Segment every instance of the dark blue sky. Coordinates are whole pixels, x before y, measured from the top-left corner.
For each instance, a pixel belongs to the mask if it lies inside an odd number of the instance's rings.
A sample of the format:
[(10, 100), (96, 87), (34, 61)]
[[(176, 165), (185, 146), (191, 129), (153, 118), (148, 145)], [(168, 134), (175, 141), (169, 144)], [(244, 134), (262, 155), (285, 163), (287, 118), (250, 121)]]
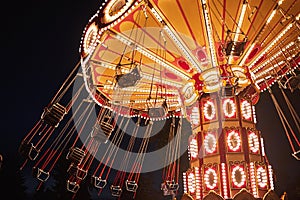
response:
[[(43, 109), (48, 103), (79, 59), (78, 49), (82, 32), (89, 19), (97, 10), (100, 5), (100, 1), (93, 0), (88, 1), (80, 0), (76, 1), (64, 0), (60, 1), (56, 0), (49, 0), (39, 1), (35, 0), (23, 1), (7, 1), (6, 5), (2, 5), (1, 18), (2, 29), (1, 34), (1, 77), (1, 127), (0, 152), (7, 158), (13, 159), (21, 140), (39, 118)], [(262, 135), (265, 139), (266, 152), (270, 162), (273, 166), (277, 177), (276, 188), (280, 193), (293, 187), (300, 182), (300, 161), (296, 161), (291, 155), (291, 149), (269, 94), (263, 93), (257, 106), (258, 130), (262, 130)], [(295, 106), (296, 110), (300, 113), (299, 97), (299, 90), (292, 94), (287, 92)], [(280, 101), (282, 106), (286, 108), (284, 101)]]

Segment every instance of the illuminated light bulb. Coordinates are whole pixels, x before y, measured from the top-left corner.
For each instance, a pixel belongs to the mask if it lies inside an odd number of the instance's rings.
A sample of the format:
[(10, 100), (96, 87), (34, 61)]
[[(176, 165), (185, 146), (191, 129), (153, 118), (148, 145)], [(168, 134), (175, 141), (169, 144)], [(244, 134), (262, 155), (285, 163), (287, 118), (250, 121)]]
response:
[(234, 151), (235, 151), (235, 152), (239, 150), (241, 146), (241, 139), (239, 133), (233, 130), (234, 131), (229, 132), (227, 138), (227, 142), (229, 150)]
[(233, 100), (231, 99), (225, 99), (223, 103), (223, 110), (225, 117), (231, 118), (235, 116), (236, 112), (236, 106)]
[(257, 135), (253, 132), (251, 132), (248, 137), (249, 147), (250, 151), (253, 153), (257, 153), (259, 150), (259, 139)]
[[(217, 174), (215, 170), (211, 168), (210, 168), (206, 170), (204, 175), (204, 179), (206, 187), (210, 189), (215, 189), (217, 187), (218, 179)], [(212, 176), (212, 180), (211, 178)]]
[(217, 141), (215, 135), (211, 133), (209, 133), (205, 136), (204, 143), (204, 147), (207, 153), (214, 153), (216, 151), (217, 145)]
[[(243, 168), (239, 166), (235, 166), (232, 170), (232, 174), (231, 175), (233, 183), (236, 187), (241, 187), (245, 185), (246, 177), (245, 172)], [(237, 173), (239, 173), (239, 175), (238, 175), (240, 180), (236, 180), (238, 179), (237, 177)]]

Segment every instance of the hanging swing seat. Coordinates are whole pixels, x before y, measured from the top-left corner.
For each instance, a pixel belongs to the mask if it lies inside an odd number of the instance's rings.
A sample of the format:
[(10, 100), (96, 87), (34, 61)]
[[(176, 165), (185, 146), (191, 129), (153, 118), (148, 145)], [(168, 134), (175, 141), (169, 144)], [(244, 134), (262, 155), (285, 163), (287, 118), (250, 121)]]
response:
[(166, 188), (171, 191), (177, 191), (179, 188), (179, 184), (177, 183), (173, 180), (171, 181), (167, 180), (166, 183)]
[(49, 172), (44, 171), (43, 169), (37, 168), (33, 168), (33, 174), (35, 174), (36, 178), (42, 182), (46, 182), (49, 178), (50, 175)]
[(175, 194), (174, 191), (170, 190), (167, 189), (166, 182), (163, 182), (161, 185), (161, 190), (163, 191), (163, 195), (165, 196), (169, 196)]
[(92, 176), (92, 183), (96, 189), (97, 188), (102, 189), (106, 186), (107, 182), (106, 180), (101, 178), (101, 177)]
[(81, 180), (85, 179), (87, 175), (87, 170), (83, 170), (83, 169), (78, 167), (78, 166), (73, 163), (71, 163), (67, 171), (69, 174)]
[(300, 74), (299, 74), (295, 76), (291, 76), (286, 82), (285, 81), (284, 88), (288, 88), (292, 91), (290, 92), (294, 92), (294, 90), (299, 89), (300, 89)]
[(152, 99), (148, 98), (147, 101), (148, 110), (148, 114), (150, 118), (158, 118), (165, 117), (168, 112), (168, 107), (166, 101), (166, 99), (162, 98)]
[(56, 103), (48, 107), (44, 108), (44, 111), (41, 117), (42, 120), (47, 124), (54, 127), (57, 127), (63, 118), (66, 113), (66, 108), (59, 104), (60, 103)]
[(120, 197), (122, 192), (122, 190), (120, 186), (117, 186), (111, 185), (110, 189), (111, 189), (112, 196), (116, 197)]
[(134, 68), (128, 73), (124, 74), (118, 71), (120, 71), (120, 66), (117, 66), (117, 70), (116, 80), (119, 87), (122, 88), (131, 87), (136, 85), (137, 83), (141, 78), (140, 71), (138, 65), (135, 64)]
[(75, 182), (68, 180), (67, 183), (67, 189), (68, 191), (73, 193), (77, 193), (80, 188), (79, 184), (76, 182)]
[(75, 164), (76, 165), (80, 164), (84, 158), (85, 154), (84, 150), (81, 149), (77, 147), (71, 147), (66, 157), (66, 159), (70, 161), (70, 162)]
[[(229, 30), (228, 29), (227, 34), (225, 40), (226, 41), (225, 45), (225, 49), (224, 49), (226, 57), (227, 56), (238, 56), (238, 57), (242, 55), (245, 49), (245, 46), (247, 41), (247, 37), (242, 33), (233, 32)], [(238, 37), (245, 37), (242, 40), (238, 41), (233, 41), (232, 38), (234, 38), (236, 34), (240, 36)]]
[(126, 188), (127, 191), (132, 192), (136, 192), (137, 188), (138, 188), (138, 184), (134, 181), (126, 180), (125, 184)]
[(26, 157), (33, 161), (37, 158), (40, 152), (41, 151), (37, 149), (33, 144), (34, 143), (28, 143), (28, 141), (24, 140), (21, 144), (18, 150), (21, 156)]
[(297, 151), (293, 153), (292, 154), (293, 158), (294, 156), (296, 160), (300, 160), (300, 150)]

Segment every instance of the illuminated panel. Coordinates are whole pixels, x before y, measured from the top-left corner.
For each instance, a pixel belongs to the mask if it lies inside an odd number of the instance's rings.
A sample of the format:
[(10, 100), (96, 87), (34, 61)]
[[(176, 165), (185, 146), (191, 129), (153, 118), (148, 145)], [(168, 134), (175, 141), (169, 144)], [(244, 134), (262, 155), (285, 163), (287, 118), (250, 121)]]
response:
[(255, 108), (255, 106), (252, 106), (253, 116), (253, 121), (256, 125), (257, 122)]
[(259, 153), (259, 139), (256, 133), (252, 131), (250, 131), (248, 137), (249, 148), (252, 154), (253, 153)]
[(225, 200), (226, 199), (228, 198), (228, 194), (227, 183), (226, 168), (225, 163), (221, 163), (221, 175), (223, 187), (223, 192)]
[(187, 173), (183, 172), (183, 187), (184, 193), (187, 193), (187, 183), (186, 174)]
[(196, 181), (194, 173), (193, 174), (192, 172), (188, 174), (188, 185), (187, 183), (188, 187), (188, 192), (192, 194), (194, 194), (196, 191)]
[(193, 138), (190, 142), (189, 147), (191, 158), (191, 160), (196, 159), (198, 156), (198, 146), (196, 138)]
[(227, 131), (227, 143), (228, 151), (231, 152), (240, 152), (241, 150), (241, 138), (240, 133), (236, 130), (231, 130)]
[(209, 132), (205, 135), (204, 140), (204, 147), (206, 154), (212, 154), (217, 152), (217, 142), (216, 135), (214, 133), (210, 132)]
[(205, 169), (204, 177), (204, 181), (206, 189), (207, 190), (217, 189), (218, 187), (218, 177), (216, 168), (212, 168), (214, 167)]
[(244, 166), (242, 165), (235, 165), (237, 166), (232, 166), (231, 172), (232, 186), (235, 188), (241, 188), (245, 186), (246, 184), (246, 174), (244, 168)]
[(246, 100), (242, 100), (241, 104), (241, 108), (242, 118), (246, 120), (251, 120), (252, 118), (252, 111), (250, 102), (249, 102)]
[(274, 190), (274, 185), (273, 174), (273, 170), (271, 165), (268, 166), (268, 170), (270, 185), (270, 189), (273, 190)]
[(265, 168), (261, 166), (258, 166), (256, 170), (256, 175), (258, 186), (263, 189), (265, 189), (267, 186), (267, 172)]
[(198, 106), (194, 106), (196, 107), (193, 107), (191, 115), (191, 121), (193, 126), (196, 127), (200, 124), (200, 119), (199, 110)]
[(214, 101), (210, 100), (208, 100), (203, 102), (203, 107), (204, 121), (208, 121), (215, 120), (216, 118), (216, 109)]
[(195, 167), (195, 171), (196, 181), (196, 199), (200, 199), (201, 190), (200, 183), (200, 171), (198, 167)]
[(223, 99), (222, 106), (223, 111), (225, 119), (226, 118), (236, 118), (236, 104), (234, 98), (225, 98), (227, 99)]
[(254, 196), (254, 197), (258, 198), (257, 191), (256, 183), (255, 174), (254, 164), (252, 161), (250, 164), (250, 176), (251, 186), (252, 192)]

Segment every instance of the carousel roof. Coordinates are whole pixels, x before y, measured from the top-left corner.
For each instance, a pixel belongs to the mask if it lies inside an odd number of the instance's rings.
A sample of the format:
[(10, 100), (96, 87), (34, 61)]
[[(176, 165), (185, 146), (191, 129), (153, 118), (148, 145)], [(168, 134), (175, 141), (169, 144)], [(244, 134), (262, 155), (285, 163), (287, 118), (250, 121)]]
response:
[[(203, 0), (178, 0), (174, 1), (158, 0), (111, 0), (103, 3), (98, 12), (90, 20), (84, 31), (80, 49), (83, 64), (88, 85), (92, 93), (99, 93), (113, 104), (122, 105), (139, 110), (146, 110), (147, 106), (166, 101), (169, 110), (175, 110), (185, 105), (190, 105), (202, 93), (209, 93), (217, 91), (223, 83), (222, 77), (237, 78), (241, 91), (249, 85), (254, 85), (257, 91), (263, 91), (269, 86), (278, 81), (284, 82), (299, 66), (299, 34), (300, 2), (296, 0), (287, 1), (263, 0), (243, 0), (232, 2), (224, 0), (209, 1)], [(131, 77), (122, 77), (125, 73)]]

